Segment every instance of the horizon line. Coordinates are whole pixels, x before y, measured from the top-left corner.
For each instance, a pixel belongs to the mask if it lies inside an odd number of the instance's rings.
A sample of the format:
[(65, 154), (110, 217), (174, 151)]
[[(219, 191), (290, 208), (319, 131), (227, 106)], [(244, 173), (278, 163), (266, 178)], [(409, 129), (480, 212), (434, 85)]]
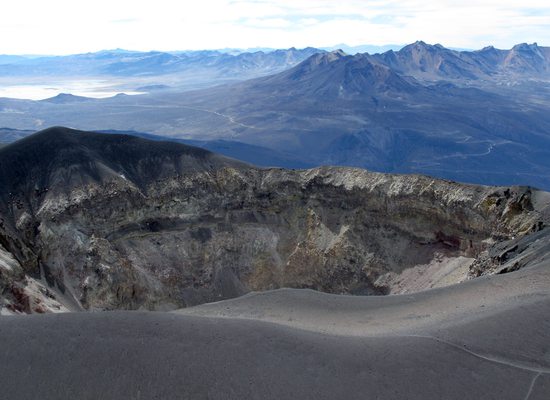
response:
[(248, 53), (253, 52), (271, 52), (279, 50), (303, 50), (309, 48), (321, 50), (336, 50), (342, 47), (353, 49), (358, 49), (367, 47), (391, 50), (397, 49), (399, 50), (407, 46), (417, 43), (424, 43), (431, 46), (438, 45), (450, 50), (459, 51), (475, 51), (490, 47), (493, 47), (499, 50), (510, 50), (519, 45), (527, 44), (528, 45), (535, 45), (539, 47), (547, 47), (536, 42), (521, 42), (517, 43), (508, 49), (496, 47), (492, 45), (486, 45), (476, 48), (466, 48), (450, 46), (448, 47), (439, 43), (432, 44), (421, 40), (417, 40), (407, 44), (391, 44), (377, 45), (373, 44), (351, 45), (344, 43), (340, 43), (328, 46), (312, 46), (298, 47), (294, 46), (288, 47), (265, 47), (261, 46), (242, 48), (237, 47), (215, 48), (210, 48), (162, 50), (154, 49), (143, 50), (115, 47), (115, 48), (85, 51), (70, 53), (10, 53), (0, 53), (0, 56), (9, 56), (31, 58), (54, 57), (58, 57), (78, 55), (93, 54), (104, 52), (152, 53), (178, 53), (208, 51), (225, 53), (234, 52)]

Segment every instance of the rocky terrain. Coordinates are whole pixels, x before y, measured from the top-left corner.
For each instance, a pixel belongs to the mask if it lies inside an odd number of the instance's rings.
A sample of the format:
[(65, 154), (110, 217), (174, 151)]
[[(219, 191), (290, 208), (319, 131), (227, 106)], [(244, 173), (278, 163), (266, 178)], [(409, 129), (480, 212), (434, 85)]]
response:
[(0, 149), (0, 284), (2, 313), (37, 313), (53, 311), (135, 309), (167, 310), (236, 297), (248, 292), (282, 288), (307, 288), (329, 293), (376, 295), (414, 292), (461, 282), (482, 275), (509, 272), (528, 267), (546, 251), (549, 193), (525, 187), (487, 187), (461, 184), (415, 175), (388, 175), (351, 168), (324, 167), (307, 170), (261, 169), (190, 146), (123, 135), (109, 135), (52, 127)]
[(491, 45), (476, 51), (459, 51), (448, 49), (439, 44), (431, 45), (419, 40), (404, 47), (398, 51), (390, 50), (384, 53), (372, 55), (374, 59), (402, 74), (415, 77), (420, 80), (431, 81), (451, 81), (457, 84), (478, 85), (488, 81), (512, 84), (516, 84), (522, 80), (547, 80), (550, 73), (550, 48), (541, 46), (536, 43), (529, 44), (525, 43), (517, 44), (508, 50), (498, 49)]
[(398, 399), (425, 400), (479, 398), (501, 400), (547, 400), (550, 386), (550, 193), (527, 187), (495, 187), (468, 185), (417, 175), (389, 175), (351, 168), (324, 167), (301, 170), (259, 168), (188, 145), (117, 134), (102, 134), (55, 127), (29, 136), (0, 148), (0, 380), (3, 396), (15, 399), (297, 399)]

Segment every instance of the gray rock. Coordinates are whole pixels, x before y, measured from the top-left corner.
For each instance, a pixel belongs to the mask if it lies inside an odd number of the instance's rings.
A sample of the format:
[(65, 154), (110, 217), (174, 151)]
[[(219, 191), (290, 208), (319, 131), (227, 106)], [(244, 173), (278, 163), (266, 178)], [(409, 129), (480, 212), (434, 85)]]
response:
[[(506, 242), (541, 229), (547, 221), (548, 194), (525, 187), (500, 188), (466, 185), (414, 175), (388, 175), (350, 168), (322, 167), (309, 170), (259, 169), (194, 147), (165, 142), (155, 142), (124, 135), (107, 135), (52, 128), (0, 149), (0, 243), (20, 266), (19, 287), (27, 276), (41, 283), (68, 309), (170, 309), (236, 297), (251, 290), (258, 291), (283, 287), (308, 288), (330, 293), (384, 294), (392, 291), (395, 278), (414, 267), (433, 265), (434, 260), (454, 260), (459, 256), (474, 261), (469, 276), (502, 271), (499, 266), (510, 262), (510, 257), (493, 257)], [(16, 311), (36, 312), (44, 298), (40, 297), (25, 308), (10, 293), (14, 278), (1, 277), (5, 305)], [(446, 280), (448, 285), (469, 278), (466, 273)], [(414, 290), (429, 288), (416, 285)]]

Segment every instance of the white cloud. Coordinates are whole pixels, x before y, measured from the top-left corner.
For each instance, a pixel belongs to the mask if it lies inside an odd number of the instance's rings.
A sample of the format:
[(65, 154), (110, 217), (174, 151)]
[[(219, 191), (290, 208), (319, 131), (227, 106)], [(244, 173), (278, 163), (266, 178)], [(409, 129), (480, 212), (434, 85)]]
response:
[(195, 1), (163, 0), (148, 1), (138, 0), (98, 0), (92, 1), (56, 0), (20, 0), (4, 3), (0, 15), (0, 53), (50, 53), (62, 54), (118, 47), (144, 50), (153, 49), (166, 50), (234, 47), (256, 47), (327, 46), (339, 43), (352, 45), (369, 44), (407, 43), (419, 39), (433, 43), (438, 42), (448, 46), (478, 48), (489, 43), (504, 48), (523, 41), (537, 41), (541, 44), (550, 45), (550, 5), (547, 1), (525, 0), (518, 4), (517, 0), (488, 0), (470, 1), (441, 0), (437, 2), (415, 0), (275, 0), (209, 0)]
[(243, 22), (243, 24), (249, 27), (260, 28), (288, 28), (293, 24), (289, 20), (282, 18), (251, 18), (253, 19), (248, 19)]

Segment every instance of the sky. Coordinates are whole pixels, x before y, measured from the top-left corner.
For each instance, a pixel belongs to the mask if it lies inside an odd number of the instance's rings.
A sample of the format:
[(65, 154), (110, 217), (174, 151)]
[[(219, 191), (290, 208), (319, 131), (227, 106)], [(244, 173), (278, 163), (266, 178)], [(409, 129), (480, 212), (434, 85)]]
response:
[(490, 44), (500, 48), (509, 48), (518, 43), (525, 42), (550, 46), (550, 1), (546, 0), (440, 0), (436, 1), (416, 0), (218, 0), (15, 0), (2, 3), (0, 18), (0, 54), (69, 54), (118, 48), (133, 50), (178, 50), (263, 47), (277, 48), (328, 47), (343, 43), (351, 46), (368, 45), (407, 44), (420, 39), (432, 44), (439, 43), (447, 47), (477, 49)]

